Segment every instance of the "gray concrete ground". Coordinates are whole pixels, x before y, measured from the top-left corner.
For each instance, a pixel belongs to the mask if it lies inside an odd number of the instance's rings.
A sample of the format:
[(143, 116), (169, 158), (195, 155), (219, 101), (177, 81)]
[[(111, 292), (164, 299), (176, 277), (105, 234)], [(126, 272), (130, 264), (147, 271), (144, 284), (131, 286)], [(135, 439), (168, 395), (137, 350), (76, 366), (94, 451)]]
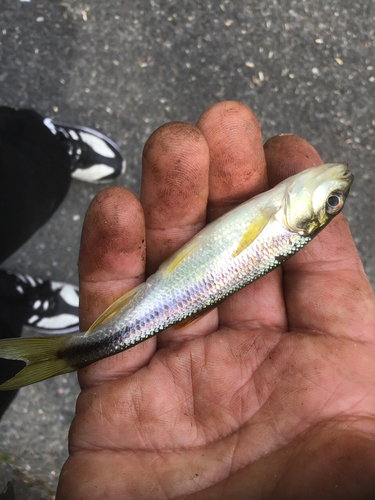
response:
[[(142, 146), (149, 134), (163, 123), (174, 120), (184, 120), (194, 123), (205, 108), (215, 102), (231, 99), (243, 102), (255, 110), (262, 127), (264, 140), (280, 132), (293, 132), (313, 143), (325, 162), (346, 160), (355, 172), (356, 180), (346, 207), (346, 215), (369, 279), (375, 286), (375, 198), (374, 194), (375, 130), (374, 102), (375, 94), (374, 21), (375, 3), (350, 0), (248, 0), (220, 1), (182, 0), (106, 0), (48, 2), (44, 0), (2, 0), (0, 7), (0, 103), (16, 107), (32, 107), (44, 115), (66, 122), (76, 122), (101, 129), (117, 142), (127, 155), (128, 171), (117, 183), (139, 193)], [(15, 486), (17, 500), (53, 499), (61, 465), (67, 457), (67, 433), (73, 416), (78, 388), (74, 373), (22, 389), (0, 423), (0, 490), (10, 478)], [(89, 202), (100, 188), (75, 181), (61, 207), (48, 223), (2, 266), (37, 276), (77, 282), (76, 264), (82, 220)]]

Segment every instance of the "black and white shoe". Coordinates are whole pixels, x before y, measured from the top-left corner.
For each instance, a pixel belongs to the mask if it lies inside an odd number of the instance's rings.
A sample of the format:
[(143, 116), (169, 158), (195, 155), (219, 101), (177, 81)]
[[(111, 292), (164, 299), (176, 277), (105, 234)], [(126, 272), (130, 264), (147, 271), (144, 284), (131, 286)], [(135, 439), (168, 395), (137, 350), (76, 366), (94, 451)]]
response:
[(79, 321), (78, 310), (79, 302), (78, 287), (70, 284), (52, 281), (44, 281), (38, 278), (35, 279), (28, 275), (19, 273), (12, 273), (5, 271), (14, 278), (12, 284), (12, 296), (17, 293), (25, 297), (25, 305), (26, 311), (24, 325), (42, 333), (49, 334), (60, 334), (73, 332), (79, 330)]
[(75, 125), (58, 124), (53, 122), (49, 118), (45, 118), (43, 122), (60, 140), (66, 144), (69, 155), (71, 159), (71, 174), (73, 178), (83, 181), (93, 183), (106, 183), (112, 181), (125, 172), (126, 164), (123, 154), (118, 146), (109, 138), (97, 131), (83, 126)]

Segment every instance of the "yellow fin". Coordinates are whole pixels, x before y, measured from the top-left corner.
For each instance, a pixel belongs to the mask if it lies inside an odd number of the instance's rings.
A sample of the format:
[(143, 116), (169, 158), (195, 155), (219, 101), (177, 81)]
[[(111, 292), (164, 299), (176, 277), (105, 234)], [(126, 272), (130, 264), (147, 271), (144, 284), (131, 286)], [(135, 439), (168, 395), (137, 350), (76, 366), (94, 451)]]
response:
[(0, 390), (13, 390), (54, 376), (73, 371), (77, 368), (70, 365), (68, 359), (62, 357), (62, 353), (67, 342), (72, 336), (71, 334), (40, 338), (22, 338), (6, 339), (0, 340), (0, 358), (24, 361), (27, 365), (19, 371), (15, 376), (6, 381), (0, 386)]
[(138, 290), (138, 286), (134, 288), (122, 296), (109, 306), (94, 322), (86, 332), (85, 335), (89, 335), (96, 327), (103, 323), (110, 318), (115, 314), (133, 298), (136, 294)]
[(194, 250), (198, 243), (197, 239), (195, 237), (187, 243), (180, 249), (175, 252), (168, 258), (164, 262), (161, 267), (166, 270), (165, 271), (168, 276), (186, 256)]
[(206, 309), (200, 311), (191, 315), (186, 318), (175, 324), (172, 328), (177, 330), (185, 328), (193, 324), (207, 314), (216, 307), (216, 304)]
[(231, 256), (231, 258), (235, 258), (253, 242), (259, 235), (263, 230), (269, 221), (274, 211), (272, 208), (265, 208), (260, 211), (251, 221), (248, 227), (242, 236), (235, 250)]

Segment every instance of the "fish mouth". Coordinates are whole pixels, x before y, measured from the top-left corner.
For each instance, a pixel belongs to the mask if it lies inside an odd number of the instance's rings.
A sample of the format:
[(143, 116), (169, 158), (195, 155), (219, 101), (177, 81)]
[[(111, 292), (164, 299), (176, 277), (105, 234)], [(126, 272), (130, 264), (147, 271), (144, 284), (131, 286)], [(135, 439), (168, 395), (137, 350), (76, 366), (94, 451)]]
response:
[(348, 169), (342, 176), (342, 179), (347, 180), (347, 182), (351, 185), (353, 183), (354, 179), (354, 175), (352, 171)]
[(344, 190), (345, 194), (348, 195), (349, 191), (354, 180), (354, 175), (352, 171), (347, 168), (347, 170), (342, 174), (341, 179), (342, 180), (346, 182), (346, 186)]
[(348, 169), (348, 164), (346, 163), (341, 163), (342, 167), (346, 169), (345, 170), (341, 175), (342, 180), (343, 179), (347, 179), (352, 181), (354, 178), (354, 176), (351, 170)]
[(344, 183), (344, 187), (343, 192), (347, 195), (352, 184), (354, 180), (354, 175), (352, 171), (348, 169), (348, 164), (346, 163), (339, 163), (337, 164), (332, 164), (330, 165), (335, 171), (332, 175), (333, 178), (339, 181), (345, 182)]

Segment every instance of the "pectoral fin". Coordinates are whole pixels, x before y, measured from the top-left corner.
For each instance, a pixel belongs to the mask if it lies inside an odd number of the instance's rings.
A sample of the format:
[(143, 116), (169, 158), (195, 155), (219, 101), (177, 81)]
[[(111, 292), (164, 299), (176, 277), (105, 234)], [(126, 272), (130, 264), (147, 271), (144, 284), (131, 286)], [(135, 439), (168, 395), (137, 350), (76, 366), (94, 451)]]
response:
[(242, 236), (238, 243), (237, 247), (231, 256), (233, 258), (237, 257), (240, 253), (244, 251), (259, 235), (267, 225), (274, 212), (273, 208), (265, 208), (258, 213), (251, 221), (248, 227)]

